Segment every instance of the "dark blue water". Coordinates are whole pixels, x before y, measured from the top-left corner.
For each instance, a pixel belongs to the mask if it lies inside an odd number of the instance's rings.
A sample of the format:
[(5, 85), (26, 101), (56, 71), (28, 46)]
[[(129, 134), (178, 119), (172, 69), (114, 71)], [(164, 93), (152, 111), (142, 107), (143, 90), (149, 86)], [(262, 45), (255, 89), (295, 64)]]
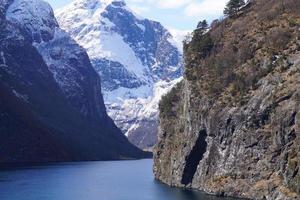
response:
[(61, 164), (49, 166), (18, 168), (0, 171), (0, 200), (197, 200), (225, 200), (225, 198), (218, 198), (213, 196), (209, 196), (202, 193), (171, 188), (159, 183), (153, 179), (152, 170), (152, 160), (141, 160), (137, 161), (94, 162), (74, 163)]

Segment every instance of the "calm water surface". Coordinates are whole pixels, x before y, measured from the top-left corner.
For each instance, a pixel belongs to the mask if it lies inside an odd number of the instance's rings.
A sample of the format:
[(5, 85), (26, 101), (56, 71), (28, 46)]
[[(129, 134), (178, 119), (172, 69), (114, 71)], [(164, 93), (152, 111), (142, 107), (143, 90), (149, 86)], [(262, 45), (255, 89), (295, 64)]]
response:
[(0, 171), (0, 199), (3, 200), (234, 200), (227, 198), (219, 198), (212, 196), (206, 195), (202, 193), (172, 188), (168, 187), (153, 180), (152, 169), (152, 160), (141, 160), (137, 161), (94, 162), (73, 163), (61, 164), (49, 166), (18, 168)]

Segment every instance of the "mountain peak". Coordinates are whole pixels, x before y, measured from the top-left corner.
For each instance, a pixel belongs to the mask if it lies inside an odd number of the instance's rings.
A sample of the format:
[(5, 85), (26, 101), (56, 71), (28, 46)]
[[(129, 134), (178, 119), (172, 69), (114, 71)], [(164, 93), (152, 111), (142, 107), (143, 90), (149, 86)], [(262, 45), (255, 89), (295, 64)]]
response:
[[(101, 18), (101, 14), (109, 7), (118, 8), (124, 8), (129, 9), (126, 7), (126, 3), (122, 0), (75, 0), (75, 1), (64, 7), (60, 9), (56, 10), (56, 16), (60, 16), (62, 22), (63, 21), (69, 23), (67, 24), (72, 24), (72, 22), (77, 22), (77, 24), (81, 24), (83, 19), (85, 24), (95, 24), (99, 23), (99, 19)], [(74, 25), (72, 26), (76, 26), (78, 25)], [(72, 15), (69, 14), (72, 13)]]
[(59, 26), (54, 16), (54, 12), (50, 5), (46, 2), (41, 0), (16, 0), (11, 3), (6, 12), (6, 18), (9, 20), (24, 26), (28, 37), (32, 40), (38, 43), (51, 40), (53, 37), (55, 28)]
[[(156, 135), (157, 108), (160, 97), (175, 83), (178, 78), (182, 76), (182, 54), (174, 44), (172, 36), (159, 22), (152, 21), (139, 16), (127, 6), (124, 1), (117, 0), (113, 1), (76, 1), (77, 5), (73, 4), (63, 9), (56, 13), (58, 21), (62, 28), (68, 32), (81, 45), (86, 49), (94, 67), (101, 77), (104, 100), (107, 107), (108, 113), (116, 122), (119, 127), (130, 137), (134, 131), (139, 138), (133, 143), (142, 148), (155, 143)], [(149, 135), (150, 139), (146, 139), (145, 132)], [(93, 5), (97, 5), (94, 10)], [(77, 2), (81, 2), (80, 6)], [(85, 4), (85, 8), (81, 6)]]
[(111, 3), (112, 5), (121, 7), (126, 6), (126, 4), (124, 0), (113, 0)]
[(111, 4), (115, 6), (119, 6), (121, 7), (126, 5), (126, 4), (124, 0), (77, 0), (70, 4), (71, 6), (80, 7), (86, 9), (91, 9), (104, 8), (109, 5)]

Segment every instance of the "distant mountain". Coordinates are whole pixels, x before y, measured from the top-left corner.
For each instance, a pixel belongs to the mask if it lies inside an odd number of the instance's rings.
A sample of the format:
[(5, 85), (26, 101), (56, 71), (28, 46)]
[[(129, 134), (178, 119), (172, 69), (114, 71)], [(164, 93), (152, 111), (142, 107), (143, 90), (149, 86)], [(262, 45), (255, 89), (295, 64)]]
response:
[(38, 0), (1, 0), (0, 5), (0, 120), (0, 152), (1, 156), (0, 162), (37, 162), (91, 160), (105, 160), (146, 157), (147, 155), (129, 143), (126, 138), (107, 115), (101, 92), (101, 86), (99, 76), (90, 64), (89, 58), (84, 49), (77, 44), (67, 33), (60, 29), (50, 6), (45, 2)]
[(77, 0), (64, 8), (57, 11), (56, 15), (61, 26), (65, 30), (81, 45), (86, 48), (92, 63), (95, 69), (101, 77), (102, 81), (104, 100), (109, 114), (128, 137), (131, 142), (141, 148), (145, 148), (152, 147), (156, 142), (158, 114), (158, 102), (163, 94), (164, 94), (177, 82), (181, 79), (182, 73), (182, 54), (172, 36), (160, 23), (140, 17), (127, 7), (124, 1), (120, 0)]

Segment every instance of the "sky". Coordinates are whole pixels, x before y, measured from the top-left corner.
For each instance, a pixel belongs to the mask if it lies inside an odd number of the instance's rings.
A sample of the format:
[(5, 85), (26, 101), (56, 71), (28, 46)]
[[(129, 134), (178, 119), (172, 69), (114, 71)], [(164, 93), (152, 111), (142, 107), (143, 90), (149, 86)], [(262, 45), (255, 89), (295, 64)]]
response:
[[(157, 21), (161, 22), (164, 26), (171, 30), (180, 32), (181, 31), (190, 31), (195, 29), (197, 24), (201, 20), (206, 19), (209, 21), (222, 17), (223, 10), (225, 5), (228, 0), (129, 0), (125, 0), (128, 6), (138, 14), (143, 17)], [(74, 0), (46, 0), (51, 4), (54, 9), (57, 9), (63, 7)]]

